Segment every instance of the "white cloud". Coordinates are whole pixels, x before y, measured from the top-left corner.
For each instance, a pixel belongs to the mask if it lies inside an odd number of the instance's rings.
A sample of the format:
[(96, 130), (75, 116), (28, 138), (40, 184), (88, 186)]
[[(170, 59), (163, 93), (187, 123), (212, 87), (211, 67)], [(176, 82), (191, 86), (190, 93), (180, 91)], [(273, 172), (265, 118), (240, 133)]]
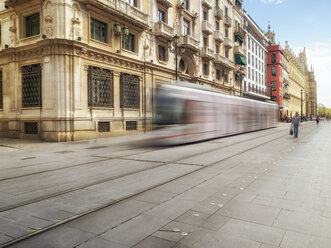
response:
[(275, 3), (276, 5), (279, 4), (283, 3), (285, 0), (260, 0), (261, 2), (267, 4), (271, 3)]
[[(331, 68), (330, 64), (331, 60), (331, 39), (324, 42), (316, 42), (311, 45), (306, 47), (306, 54), (310, 70), (310, 65), (312, 65), (315, 73), (315, 78), (317, 82), (317, 102), (323, 104), (329, 108), (331, 108)], [(304, 48), (295, 48), (294, 50), (296, 53)]]

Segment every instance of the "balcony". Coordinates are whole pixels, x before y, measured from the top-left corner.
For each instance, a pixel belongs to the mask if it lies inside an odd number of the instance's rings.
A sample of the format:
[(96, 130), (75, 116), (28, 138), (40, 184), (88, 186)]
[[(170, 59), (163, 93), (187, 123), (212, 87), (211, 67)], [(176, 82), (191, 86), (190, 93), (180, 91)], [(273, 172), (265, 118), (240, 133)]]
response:
[(237, 35), (244, 39), (245, 37), (245, 32), (243, 28), (239, 26), (236, 26), (234, 29), (234, 35)]
[(187, 49), (190, 49), (196, 52), (198, 52), (200, 50), (199, 47), (199, 41), (192, 37), (193, 36), (187, 35), (183, 35), (185, 36), (181, 36), (179, 40), (179, 43), (184, 45)]
[(212, 1), (210, 0), (202, 0), (202, 5), (209, 9), (213, 8), (212, 7)]
[(208, 47), (202, 47), (201, 50), (201, 57), (203, 57), (209, 59), (214, 59), (214, 51)]
[(216, 54), (214, 55), (215, 59), (214, 63), (217, 64), (218, 64), (229, 69), (233, 70), (235, 66), (234, 64), (235, 63), (231, 61), (227, 58), (226, 58), (219, 54)]
[(179, 15), (183, 15), (185, 13), (190, 16), (190, 17), (196, 19), (194, 18), (198, 18), (198, 13), (190, 10), (186, 8), (185, 7), (184, 1), (178, 1), (177, 5), (176, 5), (178, 12)]
[(219, 20), (221, 20), (223, 17), (223, 10), (221, 8), (217, 7), (216, 6), (214, 10), (215, 12), (215, 17)]
[(242, 11), (242, 1), (240, 0), (235, 0), (235, 8), (241, 15)]
[(169, 8), (173, 6), (173, 0), (157, 0), (157, 2), (167, 7), (168, 8)]
[(224, 40), (224, 35), (220, 30), (216, 30), (215, 32), (214, 30), (214, 38), (216, 41), (223, 42)]
[(230, 48), (234, 47), (233, 46), (232, 44), (232, 40), (230, 38), (226, 37), (224, 39), (224, 46)]
[(232, 23), (232, 19), (227, 15), (225, 15), (224, 18), (224, 25), (228, 27), (231, 27)]
[(160, 21), (155, 24), (155, 35), (159, 37), (163, 37), (168, 39), (172, 37), (173, 35), (173, 28), (171, 27), (165, 23), (161, 21)]
[(149, 19), (149, 15), (145, 13), (139, 9), (133, 6), (127, 2), (123, 0), (80, 0), (80, 2), (84, 3), (89, 8), (90, 6), (94, 6), (98, 8), (100, 8), (117, 17), (122, 19), (135, 25), (136, 27), (144, 29), (148, 29), (150, 28)]
[(236, 54), (240, 55), (244, 57), (246, 57), (246, 53), (244, 49), (240, 46), (239, 45), (235, 45), (234, 50), (234, 54)]
[(207, 20), (203, 20), (205, 21), (202, 21), (202, 31), (208, 34), (212, 34), (213, 32), (211, 22), (210, 24)]

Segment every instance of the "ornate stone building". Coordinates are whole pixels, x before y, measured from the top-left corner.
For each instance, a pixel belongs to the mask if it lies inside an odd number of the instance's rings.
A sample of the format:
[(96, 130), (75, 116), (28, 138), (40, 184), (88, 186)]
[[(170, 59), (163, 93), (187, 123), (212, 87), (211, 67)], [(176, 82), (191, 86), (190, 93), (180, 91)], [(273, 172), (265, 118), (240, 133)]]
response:
[(308, 88), (309, 86), (308, 94), (306, 97), (306, 109), (307, 115), (314, 115), (314, 116), (318, 115), (317, 95), (316, 93), (317, 85), (315, 78), (314, 70), (312, 66), (310, 71), (308, 71)]
[(289, 85), (289, 93), (290, 97), (289, 112), (290, 118), (298, 111), (299, 115), (306, 116), (306, 109), (304, 104), (306, 100), (307, 89), (308, 81), (308, 76), (306, 70), (307, 65), (301, 60), (296, 56), (289, 46), (288, 42), (286, 42), (284, 52), (288, 60)]
[(59, 0), (0, 0), (1, 45), (0, 50), (1, 101), (0, 106), (0, 134), (7, 137), (34, 138), (55, 141), (64, 141), (123, 134), (148, 129), (153, 115), (153, 96), (156, 83), (177, 79), (217, 88), (220, 92), (239, 95), (240, 89), (237, 79), (245, 59), (242, 50), (245, 46), (241, 41), (245, 35), (242, 29), (242, 0), (236, 0)]

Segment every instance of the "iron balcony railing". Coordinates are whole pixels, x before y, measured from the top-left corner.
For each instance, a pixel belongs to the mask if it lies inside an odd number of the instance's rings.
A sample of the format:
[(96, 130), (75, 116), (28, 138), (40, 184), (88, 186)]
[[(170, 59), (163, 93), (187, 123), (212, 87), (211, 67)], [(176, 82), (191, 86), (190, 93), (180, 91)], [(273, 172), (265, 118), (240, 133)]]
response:
[(214, 12), (215, 10), (215, 17), (220, 20), (223, 18), (223, 10), (219, 7), (215, 7)]

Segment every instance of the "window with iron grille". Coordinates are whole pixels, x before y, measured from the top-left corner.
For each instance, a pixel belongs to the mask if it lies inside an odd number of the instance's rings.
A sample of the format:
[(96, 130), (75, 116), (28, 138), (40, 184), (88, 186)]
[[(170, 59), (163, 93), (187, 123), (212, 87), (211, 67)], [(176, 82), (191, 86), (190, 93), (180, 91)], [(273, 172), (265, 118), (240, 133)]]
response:
[(97, 106), (102, 107), (113, 107), (113, 72), (109, 70), (91, 66), (89, 66), (88, 73), (88, 101), (89, 107)]
[(126, 130), (137, 130), (137, 121), (126, 121)]
[(38, 134), (38, 123), (36, 122), (25, 122), (24, 125), (24, 133), (27, 134)]
[(39, 64), (32, 64), (34, 65), (23, 66), (22, 69), (22, 106), (25, 107), (41, 107), (42, 105), (42, 86), (41, 65)]
[(98, 122), (98, 132), (110, 132), (110, 122)]
[(0, 108), (3, 108), (3, 92), (2, 87), (3, 89), (2, 84), (2, 72), (0, 69)]
[(40, 15), (41, 14), (38, 13), (25, 17), (25, 37), (27, 37), (34, 36), (40, 34)]
[(139, 83), (140, 85), (140, 80), (138, 76), (125, 73), (121, 73), (120, 78), (120, 106), (123, 108), (139, 108), (140, 102), (140, 90)]

